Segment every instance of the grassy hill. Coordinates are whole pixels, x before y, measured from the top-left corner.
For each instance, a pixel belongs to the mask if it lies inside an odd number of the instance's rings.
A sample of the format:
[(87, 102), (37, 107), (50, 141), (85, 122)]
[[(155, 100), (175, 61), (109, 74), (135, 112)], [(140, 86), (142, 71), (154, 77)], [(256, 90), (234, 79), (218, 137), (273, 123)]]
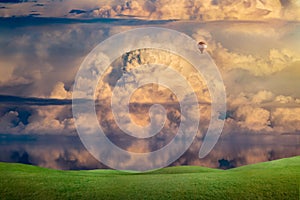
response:
[(66, 171), (55, 170), (20, 164), (0, 163), (0, 198), (3, 199), (109, 199), (280, 199), (299, 200), (300, 160), (300, 156), (273, 161), (245, 166), (229, 170), (222, 170), (191, 166), (172, 167), (146, 173), (128, 173), (120, 171), (110, 170)]

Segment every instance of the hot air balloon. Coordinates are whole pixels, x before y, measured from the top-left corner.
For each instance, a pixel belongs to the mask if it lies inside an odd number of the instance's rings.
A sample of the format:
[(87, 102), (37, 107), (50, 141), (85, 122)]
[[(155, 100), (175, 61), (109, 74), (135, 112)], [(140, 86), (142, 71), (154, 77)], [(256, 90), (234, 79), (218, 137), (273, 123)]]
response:
[(204, 50), (207, 48), (207, 44), (204, 42), (202, 41), (198, 43), (198, 47), (202, 54), (203, 54)]

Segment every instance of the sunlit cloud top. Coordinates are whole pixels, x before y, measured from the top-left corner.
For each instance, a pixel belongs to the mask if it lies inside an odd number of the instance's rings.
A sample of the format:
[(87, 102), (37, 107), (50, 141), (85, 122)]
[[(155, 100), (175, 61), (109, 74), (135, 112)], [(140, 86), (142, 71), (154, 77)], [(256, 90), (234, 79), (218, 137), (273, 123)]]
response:
[(197, 0), (193, 1), (185, 0), (135, 0), (115, 0), (111, 1), (105, 0), (100, 1), (96, 0), (88, 0), (84, 1), (78, 0), (54, 0), (50, 1), (42, 0), (0, 0), (0, 17), (25, 16), (54, 17), (81, 18), (118, 18), (131, 17), (155, 20), (160, 19), (198, 20), (202, 21), (223, 20), (262, 20), (269, 19), (296, 20), (300, 20), (300, 0)]

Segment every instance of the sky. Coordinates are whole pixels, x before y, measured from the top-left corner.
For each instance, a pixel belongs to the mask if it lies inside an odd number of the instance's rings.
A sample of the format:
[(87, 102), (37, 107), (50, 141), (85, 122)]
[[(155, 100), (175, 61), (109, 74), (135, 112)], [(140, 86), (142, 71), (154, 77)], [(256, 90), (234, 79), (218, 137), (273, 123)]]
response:
[[(85, 57), (96, 45), (115, 34), (135, 28), (148, 27), (159, 27), (173, 29), (184, 33), (197, 41), (205, 41), (208, 45), (207, 52), (216, 64), (222, 76), (226, 92), (227, 111), (224, 121), (222, 136), (254, 135), (259, 138), (268, 135), (279, 138), (283, 135), (296, 135), (296, 150), (291, 154), (299, 154), (300, 114), (300, 0), (196, 0), (192, 1), (188, 0), (106, 1), (51, 0), (43, 1), (0, 0), (0, 134), (23, 135), (43, 135), (76, 136), (76, 132), (71, 103), (74, 80), (77, 72)], [(121, 76), (121, 67), (136, 68), (145, 63), (161, 63), (172, 67), (185, 76), (195, 90), (199, 103), (201, 119), (196, 141), (189, 150), (193, 155), (197, 152), (208, 127), (211, 111), (211, 98), (204, 80), (183, 58), (166, 52), (142, 49), (128, 53), (113, 62), (104, 79), (100, 81), (95, 95), (100, 104), (96, 109), (99, 122), (104, 128), (108, 137), (123, 148), (135, 152), (145, 152), (157, 149), (168, 143), (178, 127), (180, 115), (176, 101), (165, 87), (153, 91), (153, 86), (147, 86), (135, 92), (131, 99), (133, 103), (131, 111), (133, 120), (138, 124), (145, 125), (150, 121), (146, 114), (150, 103), (162, 103), (168, 112), (167, 124), (157, 137), (150, 140), (132, 140), (126, 136), (122, 137), (110, 111), (108, 100), (111, 96), (114, 82)], [(192, 159), (188, 164), (201, 164), (201, 161)], [(263, 159), (252, 160), (251, 163), (268, 158), (264, 155)], [(162, 72), (156, 71), (157, 76)]]

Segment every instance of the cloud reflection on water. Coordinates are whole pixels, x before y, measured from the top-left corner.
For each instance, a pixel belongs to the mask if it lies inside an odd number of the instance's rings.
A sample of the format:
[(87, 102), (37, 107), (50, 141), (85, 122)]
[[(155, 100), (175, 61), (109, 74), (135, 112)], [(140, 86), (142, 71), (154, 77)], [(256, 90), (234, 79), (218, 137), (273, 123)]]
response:
[[(208, 156), (203, 159), (199, 159), (196, 149), (198, 149), (202, 141), (196, 140), (187, 152), (171, 165), (196, 165), (217, 168), (229, 168), (277, 159), (299, 155), (300, 153), (300, 135), (282, 135), (278, 136), (266, 135), (241, 135), (237, 136), (223, 136)], [(13, 162), (37, 165), (43, 167), (66, 170), (71, 169), (79, 170), (80, 169), (87, 169), (108, 168), (100, 163), (89, 154), (81, 143), (77, 136), (35, 136), (29, 135), (20, 137), (16, 136), (2, 135), (0, 139), (0, 162)]]

